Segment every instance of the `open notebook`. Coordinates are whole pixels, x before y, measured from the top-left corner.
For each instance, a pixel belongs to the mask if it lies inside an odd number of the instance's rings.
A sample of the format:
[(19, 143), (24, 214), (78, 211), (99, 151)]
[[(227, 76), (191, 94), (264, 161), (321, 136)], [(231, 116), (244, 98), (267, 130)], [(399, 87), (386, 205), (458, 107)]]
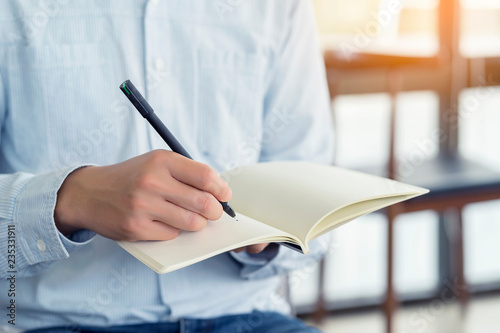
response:
[(210, 221), (203, 230), (196, 232), (181, 231), (177, 238), (169, 241), (139, 241), (135, 242), (117, 241), (119, 245), (159, 274), (176, 270), (230, 250), (252, 244), (272, 242), (286, 242), (305, 253), (309, 252), (308, 242), (313, 239), (358, 217), (390, 205), (427, 193), (425, 189), (391, 180), (336, 167), (303, 162), (270, 162), (251, 165), (228, 171), (222, 174), (233, 191), (231, 205), (237, 213), (238, 222), (224, 214), (218, 221)]

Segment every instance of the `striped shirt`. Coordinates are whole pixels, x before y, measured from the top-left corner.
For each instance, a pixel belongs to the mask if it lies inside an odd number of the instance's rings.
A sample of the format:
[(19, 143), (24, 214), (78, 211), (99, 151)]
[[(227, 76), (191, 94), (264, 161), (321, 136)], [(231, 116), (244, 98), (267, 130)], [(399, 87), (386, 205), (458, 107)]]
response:
[[(120, 248), (115, 242), (84, 229), (65, 237), (55, 227), (53, 215), (59, 187), (70, 172), (83, 165), (106, 165), (120, 162), (153, 149), (166, 148), (165, 144), (132, 107), (117, 87), (126, 79), (132, 80), (193, 158), (221, 171), (245, 164), (275, 160), (305, 160), (331, 164), (333, 149), (331, 124), (324, 68), (316, 36), (312, 7), (307, 0), (254, 0), (250, 1), (208, 0), (120, 0), (98, 1), (68, 0), (38, 1), (0, 1), (0, 327), (35, 328), (56, 325), (115, 325), (153, 322), (188, 317), (200, 318), (262, 310), (289, 311), (288, 305), (276, 293), (281, 274), (314, 262), (326, 251), (325, 238), (311, 243), (312, 255), (301, 255), (285, 248), (254, 255), (243, 253), (226, 253), (168, 274), (158, 275)], [(10, 301), (15, 301), (15, 326), (8, 323)], [(15, 295), (8, 296), (10, 287), (15, 286)], [(15, 263), (8, 255), (15, 248)]]

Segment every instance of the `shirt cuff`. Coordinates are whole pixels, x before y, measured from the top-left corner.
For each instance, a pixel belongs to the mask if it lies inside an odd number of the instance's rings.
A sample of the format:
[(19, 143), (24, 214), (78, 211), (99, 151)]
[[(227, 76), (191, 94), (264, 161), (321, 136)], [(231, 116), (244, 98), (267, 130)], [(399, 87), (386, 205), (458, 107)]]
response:
[(61, 232), (58, 231), (61, 241), (69, 254), (75, 249), (92, 241), (96, 234), (95, 232), (88, 230), (79, 230), (65, 237)]
[(275, 243), (271, 243), (262, 253), (256, 254), (251, 254), (242, 252), (238, 253), (230, 252), (232, 257), (239, 262), (242, 266), (240, 273), (241, 278), (249, 280), (270, 278), (270, 277), (289, 273), (291, 271), (300, 269), (307, 266), (312, 265), (321, 259), (330, 250), (330, 234), (327, 233), (309, 242), (310, 254), (304, 254), (283, 246), (279, 245)]
[(264, 272), (263, 268), (269, 264), (277, 257), (280, 252), (280, 246), (275, 243), (270, 243), (262, 252), (254, 254), (244, 251), (239, 253), (232, 251), (230, 252), (231, 256), (243, 266), (240, 273), (241, 277), (246, 278), (262, 278), (267, 276), (269, 274), (258, 274), (260, 270), (260, 272)]
[(33, 176), (25, 185), (16, 200), (14, 211), (13, 219), (20, 236), (19, 239), (20, 248), (28, 264), (32, 265), (43, 262), (61, 259), (69, 257), (69, 253), (78, 247), (86, 244), (91, 241), (94, 235), (93, 232), (86, 230), (77, 231), (69, 239), (60, 233), (55, 224), (54, 217), (54, 213), (57, 197), (57, 192), (68, 175), (75, 170), (85, 166), (79, 166), (56, 171), (46, 174)]

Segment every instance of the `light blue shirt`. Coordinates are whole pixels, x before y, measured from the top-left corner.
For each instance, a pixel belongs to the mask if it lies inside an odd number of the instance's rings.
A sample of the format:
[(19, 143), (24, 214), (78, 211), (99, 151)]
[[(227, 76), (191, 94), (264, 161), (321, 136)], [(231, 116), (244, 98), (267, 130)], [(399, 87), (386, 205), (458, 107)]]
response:
[[(326, 251), (325, 238), (312, 243), (312, 254), (303, 255), (282, 247), (275, 251), (271, 248), (258, 255), (226, 253), (168, 274), (158, 275), (119, 247), (115, 242), (84, 229), (66, 238), (56, 229), (53, 216), (58, 189), (68, 174), (80, 166), (113, 164), (166, 145), (132, 107), (117, 87), (126, 79), (131, 79), (193, 158), (221, 171), (245, 164), (274, 160), (305, 160), (330, 164), (333, 151), (331, 122), (324, 68), (316, 36), (312, 7), (307, 0), (203, 1), (199, 0), (25, 1), (0, 2), (0, 291), (0, 325), (9, 326), (6, 306), (14, 298), (16, 309), (16, 328), (30, 328), (79, 323), (89, 325), (115, 325), (174, 320), (181, 317), (207, 317), (247, 312), (255, 309), (288, 312), (288, 307), (276, 293), (281, 274), (315, 261)], [(9, 268), (8, 261), (8, 244), (15, 244), (15, 264)], [(10, 275), (15, 275), (15, 297), (8, 297)], [(9, 225), (14, 228), (9, 242)]]

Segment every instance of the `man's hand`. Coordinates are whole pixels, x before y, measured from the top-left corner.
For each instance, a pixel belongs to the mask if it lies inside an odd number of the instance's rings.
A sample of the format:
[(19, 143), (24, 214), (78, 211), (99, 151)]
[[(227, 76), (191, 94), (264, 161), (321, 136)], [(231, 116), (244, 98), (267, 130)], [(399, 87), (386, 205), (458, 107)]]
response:
[(270, 243), (263, 243), (261, 244), (257, 244), (244, 247), (238, 248), (234, 250), (233, 251), (238, 253), (246, 250), (249, 253), (259, 253), (263, 251), (269, 244)]
[(56, 226), (65, 235), (80, 229), (88, 229), (113, 240), (169, 240), (177, 237), (179, 230), (196, 231), (203, 229), (209, 220), (218, 220), (224, 212), (219, 201), (229, 202), (232, 191), (215, 170), (204, 164), (194, 161), (172, 152), (164, 150), (156, 150), (114, 165), (99, 167), (90, 166), (76, 170), (68, 176), (59, 190), (55, 211)]

